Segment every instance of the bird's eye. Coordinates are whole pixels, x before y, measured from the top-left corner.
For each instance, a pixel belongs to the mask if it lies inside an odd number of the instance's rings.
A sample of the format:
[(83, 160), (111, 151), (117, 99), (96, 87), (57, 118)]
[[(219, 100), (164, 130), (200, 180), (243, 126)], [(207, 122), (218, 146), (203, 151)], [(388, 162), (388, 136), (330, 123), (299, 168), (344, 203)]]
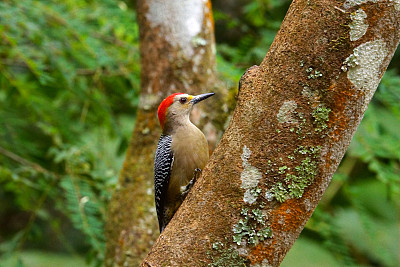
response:
[(183, 104), (187, 102), (187, 98), (185, 97), (181, 97), (183, 98), (179, 98), (181, 99), (179, 100), (181, 104)]

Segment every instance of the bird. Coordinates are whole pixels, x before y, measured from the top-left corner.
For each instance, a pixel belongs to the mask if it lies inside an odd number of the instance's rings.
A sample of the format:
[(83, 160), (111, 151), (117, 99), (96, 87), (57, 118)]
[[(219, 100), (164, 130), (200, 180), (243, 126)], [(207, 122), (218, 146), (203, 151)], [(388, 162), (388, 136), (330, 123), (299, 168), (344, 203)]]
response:
[(175, 93), (170, 95), (162, 101), (158, 108), (158, 117), (162, 132), (156, 150), (154, 164), (154, 179), (155, 201), (160, 233), (162, 233), (167, 225), (174, 215), (190, 190), (206, 164), (209, 158), (209, 154), (208, 143), (204, 135), (190, 120), (190, 114), (194, 105), (214, 95), (214, 93), (207, 93), (194, 96), (186, 93)]

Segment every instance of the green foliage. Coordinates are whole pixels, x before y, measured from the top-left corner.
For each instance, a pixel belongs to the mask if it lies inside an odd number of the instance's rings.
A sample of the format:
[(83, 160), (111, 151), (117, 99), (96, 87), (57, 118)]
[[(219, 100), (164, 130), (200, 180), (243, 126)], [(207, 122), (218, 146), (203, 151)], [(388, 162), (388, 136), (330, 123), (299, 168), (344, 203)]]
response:
[[(62, 1), (50, 0), (42, 1), (28, 0), (20, 1), (8, 0), (0, 3), (0, 162), (0, 224), (10, 226), (0, 229), (1, 240), (7, 240), (0, 245), (4, 258), (10, 253), (27, 247), (42, 246), (57, 250), (86, 251), (90, 248), (89, 258), (96, 263), (101, 264), (104, 251), (103, 225), (105, 220), (106, 206), (117, 180), (117, 176), (122, 164), (123, 155), (134, 121), (133, 115), (138, 101), (139, 75), (138, 29), (135, 20), (134, 12), (128, 11), (123, 3), (109, 0), (97, 1), (74, 0)], [(21, 219), (17, 226), (11, 221)]]
[[(76, 255), (58, 254), (47, 252), (42, 251), (38, 251), (32, 250), (34, 251), (24, 251), (20, 258), (16, 259), (11, 258), (3, 261), (1, 266), (15, 266), (40, 267), (47, 266), (51, 267), (55, 266), (60, 267), (65, 267), (78, 266), (76, 267), (88, 266), (85, 261)], [(24, 265), (24, 262), (29, 263)]]
[(280, 266), (282, 267), (305, 266), (315, 266), (334, 267), (341, 266), (336, 258), (327, 250), (322, 247), (319, 240), (315, 240), (311, 238), (306, 237), (302, 237), (298, 239), (285, 257), (283, 261)]
[(391, 197), (399, 196), (400, 192), (400, 147), (398, 127), (400, 127), (400, 78), (395, 71), (387, 71), (375, 96), (372, 103), (365, 114), (362, 124), (359, 128), (349, 151), (349, 156), (360, 158), (361, 161), (366, 164), (371, 172), (376, 174), (378, 179), (383, 183), (388, 186), (388, 196)]
[[(235, 8), (242, 9), (241, 16), (234, 16), (223, 13), (215, 9), (216, 17), (216, 21), (224, 21), (228, 28), (233, 28), (240, 33), (240, 37), (229, 43), (224, 40), (218, 45), (218, 51), (221, 56), (241, 69), (245, 69), (256, 64), (258, 65), (264, 57), (266, 52), (273, 41), (291, 1), (287, 0), (253, 0), (245, 3), (241, 0)], [(219, 33), (217, 31), (217, 39)]]

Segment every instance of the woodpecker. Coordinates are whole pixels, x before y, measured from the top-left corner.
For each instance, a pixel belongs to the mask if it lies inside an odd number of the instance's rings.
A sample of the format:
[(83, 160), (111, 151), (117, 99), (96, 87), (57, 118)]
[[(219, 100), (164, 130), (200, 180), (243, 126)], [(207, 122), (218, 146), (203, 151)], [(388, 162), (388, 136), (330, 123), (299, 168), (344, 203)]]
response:
[(195, 96), (182, 93), (176, 93), (169, 96), (162, 101), (158, 109), (158, 116), (162, 132), (156, 151), (154, 164), (155, 200), (160, 233), (161, 233), (172, 218), (193, 185), (199, 174), (206, 164), (209, 158), (208, 143), (203, 133), (190, 121), (189, 117), (193, 106), (203, 100), (208, 98), (215, 93), (208, 93)]

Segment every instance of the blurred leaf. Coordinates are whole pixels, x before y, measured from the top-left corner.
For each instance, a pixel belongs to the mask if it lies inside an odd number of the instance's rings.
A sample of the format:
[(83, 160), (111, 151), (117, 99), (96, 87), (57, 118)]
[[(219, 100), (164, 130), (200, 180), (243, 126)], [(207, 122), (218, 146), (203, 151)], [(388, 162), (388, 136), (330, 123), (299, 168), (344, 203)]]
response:
[(302, 238), (295, 242), (294, 246), (292, 248), (288, 253), (284, 259), (280, 266), (282, 267), (291, 266), (307, 266), (314, 267), (322, 266), (327, 267), (342, 266), (342, 264), (336, 260), (334, 256), (331, 254), (319, 244), (319, 242), (306, 238)]

